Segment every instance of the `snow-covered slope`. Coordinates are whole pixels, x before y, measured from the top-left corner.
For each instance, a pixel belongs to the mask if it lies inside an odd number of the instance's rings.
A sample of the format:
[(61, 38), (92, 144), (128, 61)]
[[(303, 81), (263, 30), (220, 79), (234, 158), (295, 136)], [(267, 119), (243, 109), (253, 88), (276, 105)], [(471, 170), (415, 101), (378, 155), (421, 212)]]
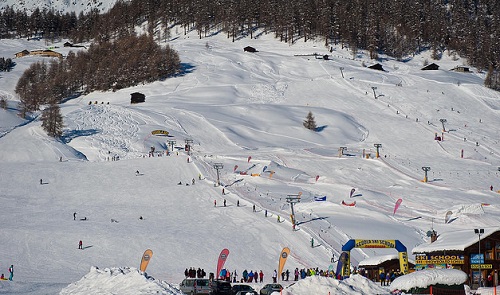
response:
[(23, 0), (19, 1), (7, 0), (2, 0), (0, 3), (0, 10), (3, 8), (8, 6), (12, 8), (16, 11), (25, 11), (29, 14), (38, 8), (41, 11), (45, 9), (63, 13), (70, 12), (75, 12), (77, 15), (81, 12), (87, 13), (93, 9), (97, 9), (101, 13), (105, 12), (111, 8), (118, 1), (114, 0), (45, 0)]
[[(438, 71), (420, 71), (429, 54), (419, 55), (404, 63), (388, 58), (381, 62), (386, 71), (380, 72), (364, 67), (373, 63), (361, 52), (354, 60), (349, 52), (336, 47), (331, 54), (319, 43), (283, 44), (264, 34), (232, 43), (221, 34), (200, 40), (194, 35), (176, 35), (169, 44), (179, 52), (186, 72), (176, 77), (115, 92), (93, 93), (66, 102), (61, 106), (66, 127), (63, 141), (56, 141), (46, 136), (37, 117), (30, 121), (19, 120), (16, 115), (14, 86), (22, 71), (39, 57), (16, 58), (16, 67), (10, 73), (0, 73), (0, 88), (10, 98), (8, 111), (0, 110), (0, 163), (2, 170), (0, 178), (0, 271), (12, 263), (17, 267), (13, 285), (0, 284), (0, 293), (23, 284), (32, 284), (34, 294), (65, 287), (87, 275), (91, 268), (137, 267), (144, 249), (150, 248), (155, 252), (147, 271), (155, 279), (177, 285), (183, 278), (185, 268), (198, 267), (214, 273), (219, 252), (224, 248), (231, 250), (226, 265), (231, 271), (264, 270), (266, 283), (278, 264), (278, 255), (285, 245), (292, 250), (286, 269), (317, 267), (327, 269), (333, 254), (337, 259), (343, 244), (350, 239), (398, 239), (411, 251), (414, 246), (427, 241), (426, 232), (432, 228), (439, 232), (476, 227), (498, 226), (499, 216), (499, 154), (500, 94), (482, 87), (484, 73), (457, 73), (448, 70), (462, 63), (444, 55)], [(0, 56), (11, 56), (22, 49), (43, 48), (47, 44), (38, 41), (2, 40)], [(368, 257), (393, 253), (394, 249), (356, 249), (351, 252), (353, 265)], [(299, 230), (292, 231), (287, 196), (300, 194), (302, 200), (294, 206)], [(176, 140), (175, 149), (170, 156), (148, 157), (149, 150), (166, 151), (170, 140)], [(315, 117), (319, 132), (308, 131), (302, 125), (309, 110)], [(146, 103), (130, 105), (130, 94), (137, 91), (146, 94)], [(330, 54), (329, 61), (305, 55), (313, 53)], [(193, 141), (191, 156), (183, 150), (186, 139)], [(168, 130), (169, 137), (152, 135), (151, 130)], [(428, 183), (422, 183), (424, 166), (430, 167)], [(223, 187), (217, 186), (216, 163), (224, 165), (218, 174)], [(453, 222), (445, 224), (444, 219), (447, 211), (453, 211)], [(248, 44), (260, 51), (252, 54), (242, 50)], [(375, 158), (374, 144), (382, 144), (379, 158)], [(404, 201), (394, 215), (394, 204), (400, 197)], [(314, 202), (314, 196), (326, 196), (326, 202)], [(85, 250), (77, 250), (78, 240), (83, 240)], [(354, 207), (342, 206), (342, 201), (357, 203)], [(72, 220), (75, 211), (78, 218), (87, 217), (86, 221)], [(436, 132), (444, 141), (433, 140)], [(446, 119), (444, 133), (440, 119)], [(357, 190), (350, 199), (349, 194), (353, 187)], [(339, 147), (346, 148), (339, 158)]]

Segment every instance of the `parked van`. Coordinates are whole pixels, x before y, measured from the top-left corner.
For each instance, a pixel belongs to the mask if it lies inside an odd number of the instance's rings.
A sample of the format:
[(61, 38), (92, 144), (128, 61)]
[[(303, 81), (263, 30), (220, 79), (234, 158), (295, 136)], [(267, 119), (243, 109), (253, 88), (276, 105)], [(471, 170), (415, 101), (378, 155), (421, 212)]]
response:
[(204, 294), (208, 295), (211, 294), (211, 284), (209, 280), (209, 279), (192, 278), (188, 278), (183, 280), (179, 286), (180, 290), (184, 293), (188, 295), (200, 294)]

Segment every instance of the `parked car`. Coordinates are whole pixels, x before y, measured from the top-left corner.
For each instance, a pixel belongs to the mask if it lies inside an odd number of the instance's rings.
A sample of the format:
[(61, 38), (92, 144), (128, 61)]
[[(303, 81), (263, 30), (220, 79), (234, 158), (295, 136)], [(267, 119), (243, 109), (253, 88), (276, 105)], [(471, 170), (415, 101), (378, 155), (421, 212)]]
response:
[(212, 290), (211, 288), (209, 279), (192, 278), (188, 278), (183, 280), (179, 286), (180, 290), (184, 293), (189, 295), (198, 294), (203, 294), (210, 295)]
[(251, 286), (244, 284), (233, 284), (232, 289), (232, 294), (234, 295), (241, 291), (245, 291), (249, 292), (256, 291)]
[(274, 292), (279, 292), (284, 288), (279, 284), (265, 284), (260, 290), (260, 295), (269, 295), (273, 293)]
[(217, 280), (216, 281), (212, 281), (212, 286), (211, 284), (212, 291), (211, 295), (231, 295), (233, 294), (232, 289), (230, 282)]
[(258, 295), (258, 292), (254, 290), (248, 291), (248, 290), (246, 291), (239, 291), (234, 295)]

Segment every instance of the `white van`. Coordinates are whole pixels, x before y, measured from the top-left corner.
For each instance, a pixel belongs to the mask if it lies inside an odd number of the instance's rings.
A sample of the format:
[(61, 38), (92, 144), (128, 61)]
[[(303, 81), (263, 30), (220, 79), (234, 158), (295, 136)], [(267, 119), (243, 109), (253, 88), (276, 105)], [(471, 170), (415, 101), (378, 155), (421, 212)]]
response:
[(211, 288), (209, 279), (192, 278), (188, 278), (183, 280), (179, 286), (180, 290), (184, 293), (190, 295), (201, 294), (205, 294), (209, 295), (211, 292)]

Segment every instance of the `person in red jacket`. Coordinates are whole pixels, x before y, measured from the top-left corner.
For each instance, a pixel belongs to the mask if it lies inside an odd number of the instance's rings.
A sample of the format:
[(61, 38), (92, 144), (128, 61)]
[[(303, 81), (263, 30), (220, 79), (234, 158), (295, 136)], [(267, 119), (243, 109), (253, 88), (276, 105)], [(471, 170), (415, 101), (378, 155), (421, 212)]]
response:
[(263, 281), (264, 274), (263, 274), (262, 270), (260, 270), (259, 275), (260, 283), (264, 282)]

